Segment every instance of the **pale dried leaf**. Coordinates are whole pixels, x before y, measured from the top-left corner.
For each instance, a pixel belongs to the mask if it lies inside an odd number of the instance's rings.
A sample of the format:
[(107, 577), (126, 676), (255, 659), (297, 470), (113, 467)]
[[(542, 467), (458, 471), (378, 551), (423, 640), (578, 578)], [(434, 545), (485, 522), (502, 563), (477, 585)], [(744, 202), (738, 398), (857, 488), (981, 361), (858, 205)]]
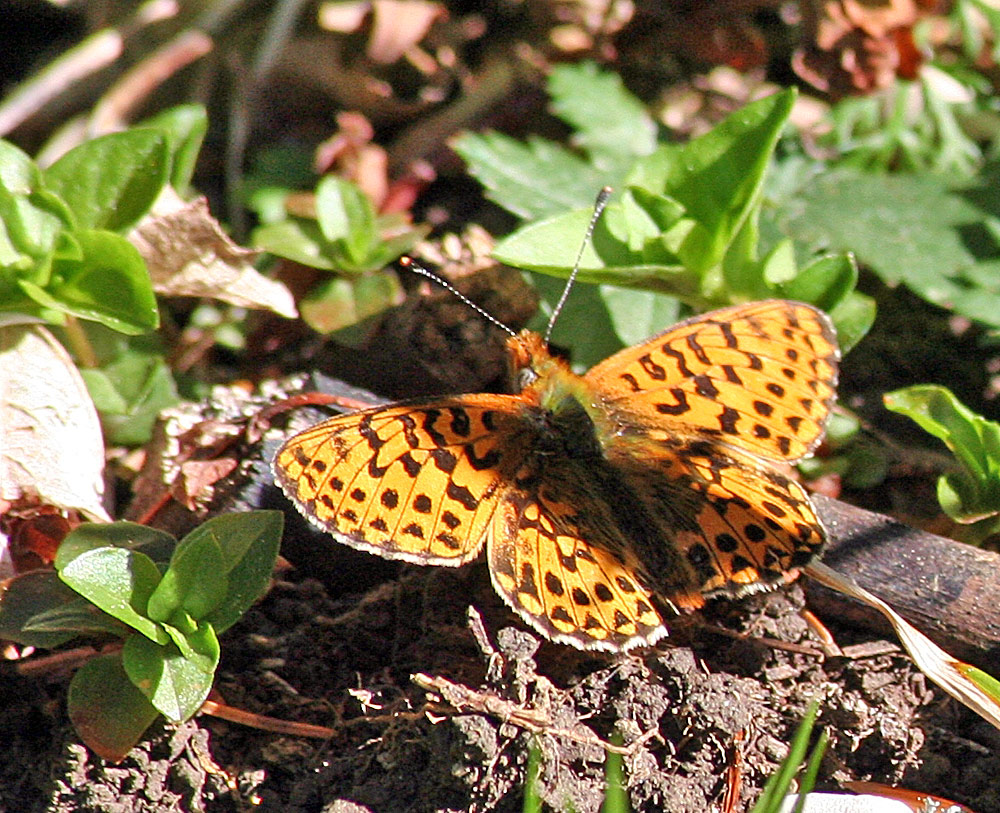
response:
[(379, 63), (392, 64), (411, 48), (421, 41), (434, 21), (445, 13), (442, 5), (422, 0), (373, 0), (374, 23), (367, 50), (369, 57)]
[(361, 27), (370, 9), (370, 2), (363, 0), (356, 2), (344, 2), (340, 0), (333, 2), (325, 2), (319, 7), (318, 20), (320, 27), (330, 31), (341, 33), (353, 33)]
[(10, 501), (36, 497), (41, 502), (61, 508), (74, 508), (94, 520), (111, 521), (103, 506), (105, 449), (97, 412), (81, 376), (66, 351), (45, 328), (39, 325), (11, 325), (0, 328), (0, 499)]
[(251, 263), (258, 253), (238, 246), (226, 235), (210, 212), (204, 197), (187, 203), (172, 195), (164, 195), (158, 200), (154, 210), (129, 234), (129, 239), (141, 253), (148, 266), (154, 289), (160, 295), (206, 297), (249, 308), (268, 309), (288, 318), (294, 318), (297, 313), (292, 295), (285, 286), (260, 274)]
[(904, 646), (922, 672), (950, 695), (970, 708), (995, 726), (1000, 728), (1000, 704), (967, 677), (968, 665), (944, 651), (900, 616), (887, 604), (855, 583), (852, 579), (819, 562), (814, 562), (802, 570), (805, 574), (828, 587), (860, 601), (878, 610), (889, 620)]

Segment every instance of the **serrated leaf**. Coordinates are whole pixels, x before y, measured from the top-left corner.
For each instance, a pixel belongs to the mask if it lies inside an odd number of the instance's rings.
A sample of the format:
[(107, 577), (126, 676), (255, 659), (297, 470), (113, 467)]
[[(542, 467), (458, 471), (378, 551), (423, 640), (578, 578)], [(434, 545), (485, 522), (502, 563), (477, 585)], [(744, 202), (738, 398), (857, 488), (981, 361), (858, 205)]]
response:
[(170, 162), (165, 134), (154, 129), (134, 129), (97, 138), (77, 146), (44, 171), (44, 184), (65, 201), (74, 214), (79, 228), (119, 231), (132, 227), (150, 209), (166, 182)]
[(604, 170), (618, 175), (627, 171), (636, 158), (651, 153), (656, 146), (656, 126), (641, 101), (626, 90), (618, 74), (600, 69), (592, 60), (573, 64), (559, 65), (553, 68), (548, 81), (548, 91), (552, 98), (551, 107), (554, 113), (574, 129), (573, 142), (587, 151), (592, 162)]
[(1000, 250), (987, 225), (1000, 206), (996, 185), (989, 174), (964, 189), (936, 175), (870, 175), (844, 170), (815, 178), (776, 216), (779, 227), (810, 251), (851, 251), (890, 286), (902, 283), (924, 299), (991, 326), (1000, 326)]
[(70, 683), (67, 700), (68, 715), (81, 738), (99, 757), (117, 763), (123, 759), (158, 715), (157, 711), (143, 694), (134, 686), (125, 673), (120, 656), (116, 654), (94, 658), (78, 669)]
[(537, 219), (552, 216), (573, 208), (590, 205), (598, 191), (605, 185), (617, 186), (620, 179), (609, 176), (558, 144), (533, 137), (522, 143), (500, 133), (491, 132), (482, 134), (466, 133), (451, 141), (450, 145), (466, 161), (470, 172), (485, 188), (487, 197), (514, 214), (525, 219)]

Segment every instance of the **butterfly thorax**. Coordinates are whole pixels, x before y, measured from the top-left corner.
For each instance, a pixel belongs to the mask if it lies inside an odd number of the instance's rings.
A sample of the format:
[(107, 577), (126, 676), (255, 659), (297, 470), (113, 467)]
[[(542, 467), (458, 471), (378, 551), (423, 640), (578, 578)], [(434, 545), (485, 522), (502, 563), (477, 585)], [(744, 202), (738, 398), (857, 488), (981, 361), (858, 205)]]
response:
[(551, 355), (540, 335), (526, 330), (508, 340), (515, 383), (520, 389), (520, 395), (529, 406), (538, 435), (536, 451), (544, 452), (550, 444), (554, 450), (577, 459), (602, 457), (604, 451), (601, 439), (606, 436), (606, 412), (600, 409), (595, 399), (595, 394), (582, 377), (574, 373), (564, 361)]

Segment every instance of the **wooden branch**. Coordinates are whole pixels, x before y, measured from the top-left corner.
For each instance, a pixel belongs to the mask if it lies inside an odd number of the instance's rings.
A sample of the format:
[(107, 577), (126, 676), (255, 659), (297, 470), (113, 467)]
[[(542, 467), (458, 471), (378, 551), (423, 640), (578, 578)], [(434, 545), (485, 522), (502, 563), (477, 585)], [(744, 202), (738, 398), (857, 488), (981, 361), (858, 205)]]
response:
[[(995, 673), (1000, 663), (1000, 555), (906, 526), (891, 518), (815, 494), (812, 499), (831, 538), (822, 561), (878, 596), (953, 655)], [(806, 579), (805, 585), (810, 607), (822, 617), (890, 632), (888, 623), (874, 610)]]

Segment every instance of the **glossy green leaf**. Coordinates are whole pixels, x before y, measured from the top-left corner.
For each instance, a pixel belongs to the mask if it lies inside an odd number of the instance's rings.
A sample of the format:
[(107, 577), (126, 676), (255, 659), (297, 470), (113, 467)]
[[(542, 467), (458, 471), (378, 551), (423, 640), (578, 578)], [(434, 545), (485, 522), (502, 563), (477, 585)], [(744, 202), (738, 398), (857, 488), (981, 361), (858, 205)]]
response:
[(97, 138), (75, 147), (44, 172), (44, 183), (65, 201), (74, 214), (79, 228), (121, 232), (135, 225), (150, 208), (165, 185), (170, 164), (165, 133), (152, 129), (133, 129)]
[(163, 644), (167, 639), (165, 633), (148, 616), (148, 601), (160, 580), (160, 573), (154, 562), (145, 554), (121, 548), (105, 547), (86, 551), (65, 564), (58, 573), (62, 581), (105, 612), (140, 632), (151, 640)]
[(222, 603), (204, 618), (220, 635), (240, 618), (245, 611), (266, 592), (279, 551), (284, 521), (284, 512), (271, 510), (234, 513), (217, 516), (195, 529), (191, 534), (212, 533), (222, 552), (228, 577), (228, 588)]
[(142, 121), (138, 126), (163, 131), (167, 136), (167, 144), (170, 161), (169, 183), (174, 189), (183, 192), (189, 188), (199, 153), (207, 130), (208, 120), (207, 112), (203, 106), (194, 104), (186, 104), (171, 108)]
[[(986, 419), (968, 409), (946, 388), (934, 385), (921, 385), (889, 393), (884, 398), (886, 408), (908, 416), (926, 431), (942, 440), (954, 454), (961, 466), (961, 471), (947, 473), (938, 480), (938, 496), (944, 510), (958, 522), (973, 524), (1000, 514), (1000, 424)], [(995, 522), (982, 529), (981, 536), (991, 533)]]
[[(83, 230), (72, 234), (84, 253), (81, 260), (57, 260), (53, 263), (52, 278), (46, 289), (46, 304), (85, 319), (93, 320), (126, 334), (133, 335), (157, 329), (159, 322), (157, 304), (146, 266), (138, 250), (122, 237), (112, 232)], [(40, 296), (37, 290), (32, 298)]]
[(290, 218), (278, 222), (266, 224), (255, 229), (252, 236), (253, 245), (257, 248), (278, 256), (315, 268), (332, 271), (338, 268), (329, 253), (329, 248), (324, 239), (318, 225), (314, 222), (298, 218)]
[(681, 146), (667, 145), (660, 147), (653, 155), (638, 162), (628, 178), (628, 184), (665, 194), (679, 201), (704, 230), (693, 234), (684, 247), (688, 266), (703, 272), (721, 261), (727, 248), (759, 200), (765, 172), (778, 139), (794, 104), (795, 90), (790, 89), (759, 100), (734, 113), (707, 133)]
[(84, 523), (72, 531), (64, 538), (57, 551), (54, 563), (55, 569), (60, 570), (82, 553), (100, 548), (111, 547), (139, 551), (150, 557), (155, 562), (166, 562), (177, 544), (175, 538), (161, 530), (131, 522), (121, 521), (112, 523)]
[(167, 569), (148, 602), (148, 616), (158, 622), (168, 622), (176, 611), (182, 610), (196, 620), (201, 619), (221, 604), (228, 587), (228, 578), (223, 555), (218, 543), (211, 534), (200, 534), (194, 537), (190, 535), (179, 542)]
[(169, 721), (180, 722), (188, 719), (198, 711), (211, 690), (219, 656), (218, 641), (210, 625), (202, 625), (197, 632), (186, 637), (191, 649), (195, 653), (194, 657), (184, 657), (175, 646), (160, 646), (141, 636), (133, 635), (126, 641), (122, 651), (122, 662), (128, 678)]
[(117, 655), (106, 655), (89, 660), (75, 673), (70, 683), (67, 700), (68, 715), (81, 739), (99, 756), (112, 762), (120, 762), (139, 740), (144, 732), (156, 718), (158, 713), (151, 703), (131, 682), (123, 669), (121, 657)]
[(334, 248), (345, 253), (340, 264), (348, 268), (363, 268), (377, 238), (374, 207), (365, 193), (356, 185), (336, 176), (328, 175), (321, 180), (316, 189), (316, 212), (318, 225), (323, 236)]

